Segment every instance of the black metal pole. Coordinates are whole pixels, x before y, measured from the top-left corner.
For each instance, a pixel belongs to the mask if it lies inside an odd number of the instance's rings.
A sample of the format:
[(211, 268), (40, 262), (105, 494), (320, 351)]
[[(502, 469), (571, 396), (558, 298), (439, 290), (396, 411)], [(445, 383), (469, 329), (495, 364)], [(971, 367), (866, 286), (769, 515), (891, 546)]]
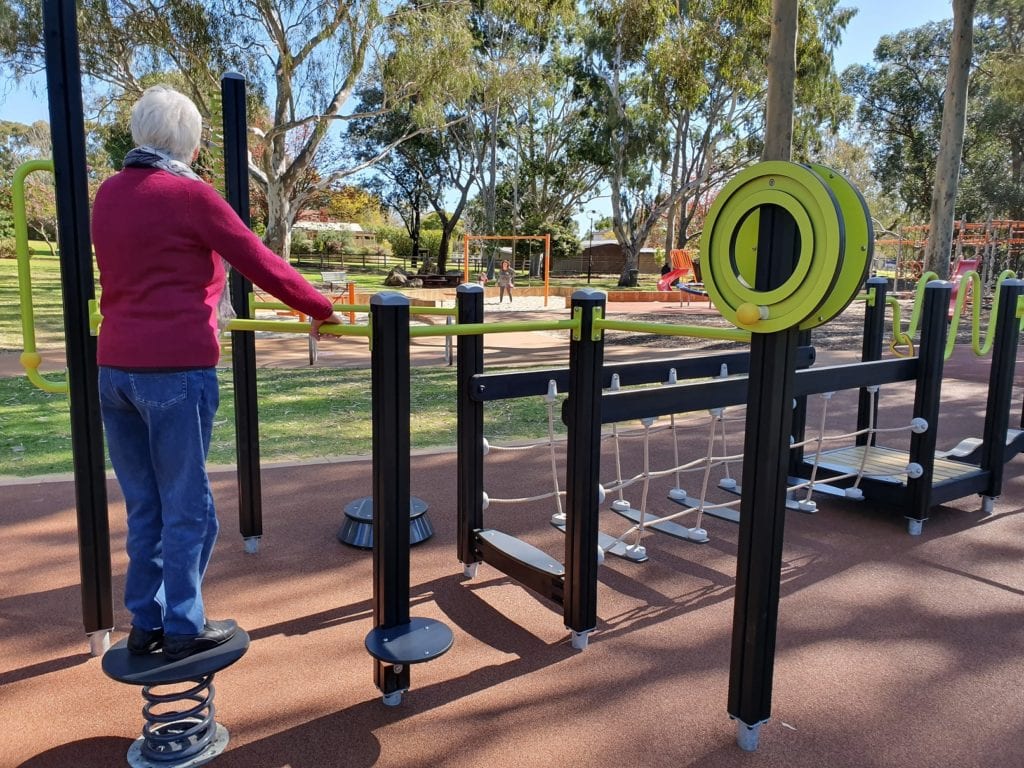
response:
[(989, 473), (989, 480), (984, 496), (991, 500), (1000, 495), (1006, 457), (1006, 443), (1013, 389), (1017, 351), (1020, 335), (1020, 323), (1015, 312), (1019, 299), (1024, 293), (1024, 280), (1008, 279), (1003, 282), (997, 299), (1000, 310), (993, 345), (980, 467)]
[[(373, 471), (373, 598), (375, 627), (390, 628), (409, 623), (410, 535), (409, 517), (410, 501), (410, 417), (409, 300), (401, 294), (385, 292), (373, 296), (370, 303), (371, 341), (371, 359)], [(409, 665), (399, 667), (375, 659), (375, 683), (385, 696), (408, 688), (410, 683)]]
[[(807, 409), (807, 396), (800, 396), (795, 399), (792, 416), (790, 433), (795, 445), (788, 453), (788, 473), (792, 476), (798, 476), (804, 459), (804, 447), (800, 444), (804, 442), (806, 435)], [(812, 342), (812, 332), (808, 330), (799, 332), (796, 343), (801, 347), (810, 346)]]
[[(752, 335), (749, 378), (736, 581), (728, 706), (728, 713), (740, 723), (739, 743), (743, 749), (755, 749), (761, 725), (770, 717), (784, 528), (789, 440), (792, 424), (793, 385), (799, 330), (791, 329), (773, 333)], [(796, 254), (797, 231), (792, 217), (773, 206), (761, 206), (755, 287), (763, 292), (779, 285), (791, 274)]]
[(919, 371), (916, 383), (913, 416), (927, 421), (927, 430), (912, 433), (910, 443), (910, 464), (920, 467), (920, 473), (914, 472), (909, 475), (907, 485), (911, 507), (907, 516), (909, 532), (913, 535), (920, 534), (923, 521), (927, 519), (930, 506), (944, 363), (945, 348), (948, 331), (948, 308), (952, 290), (952, 283), (935, 279), (926, 286), (920, 326)]
[(593, 323), (595, 312), (603, 316), (605, 305), (605, 294), (590, 288), (575, 291), (572, 298), (573, 316), (582, 322), (578, 336), (574, 334), (570, 347), (569, 395), (566, 410), (567, 442), (565, 576), (564, 618), (566, 625), (573, 633), (573, 646), (585, 648), (587, 633), (596, 627), (597, 617), (598, 528), (601, 439), (601, 392), (603, 356), (603, 333), (595, 333)]
[[(483, 527), (483, 403), (472, 399), (472, 377), (483, 372), (484, 338), (482, 334), (457, 336), (457, 527), (457, 551), (459, 561), (469, 570), (479, 561), (474, 544), (474, 532)], [(459, 324), (483, 322), (483, 285), (465, 283), (457, 287), (457, 320)]]
[[(256, 552), (262, 532), (262, 506), (256, 366), (255, 334), (248, 332), (231, 332), (232, 364), (236, 437), (237, 477), (239, 504), (239, 529), (248, 552)], [(221, 79), (224, 131), (225, 185), (228, 202), (248, 227), (250, 221), (249, 204), (246, 100), (245, 79), (240, 75), (228, 72)], [(251, 281), (233, 269), (230, 278), (230, 294), (235, 313), (240, 318), (250, 318), (248, 297), (252, 289)]]
[(53, 156), (69, 392), (83, 619), (86, 633), (92, 635), (92, 650), (95, 655), (105, 650), (113, 624), (111, 563), (102, 424), (100, 416), (96, 339), (90, 334), (89, 305), (94, 296), (86, 149), (75, 0), (43, 0), (43, 24), (50, 123)]
[[(867, 280), (866, 286), (869, 297), (865, 312), (864, 327), (864, 335), (861, 358), (863, 362), (881, 360), (884, 330), (888, 280), (883, 277), (872, 277)], [(857, 431), (865, 430), (873, 421), (873, 415), (877, 413), (879, 394), (877, 389), (872, 393), (866, 388), (860, 388), (858, 398), (858, 412), (856, 426)], [(856, 445), (875, 445), (875, 435), (858, 434), (855, 440)]]

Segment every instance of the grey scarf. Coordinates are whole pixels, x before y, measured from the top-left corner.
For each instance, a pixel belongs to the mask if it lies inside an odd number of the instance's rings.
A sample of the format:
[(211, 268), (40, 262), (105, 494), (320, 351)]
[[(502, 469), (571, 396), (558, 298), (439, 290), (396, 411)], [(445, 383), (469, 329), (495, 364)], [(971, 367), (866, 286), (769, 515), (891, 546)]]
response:
[[(193, 172), (187, 164), (175, 159), (158, 149), (147, 146), (142, 146), (133, 149), (124, 157), (123, 167), (154, 167), (179, 176), (202, 182), (201, 178)], [(227, 261), (222, 259), (226, 277), (224, 287), (218, 300), (218, 327), (220, 331), (224, 331), (229, 321), (237, 316), (231, 303), (227, 277), (230, 273), (230, 266)]]

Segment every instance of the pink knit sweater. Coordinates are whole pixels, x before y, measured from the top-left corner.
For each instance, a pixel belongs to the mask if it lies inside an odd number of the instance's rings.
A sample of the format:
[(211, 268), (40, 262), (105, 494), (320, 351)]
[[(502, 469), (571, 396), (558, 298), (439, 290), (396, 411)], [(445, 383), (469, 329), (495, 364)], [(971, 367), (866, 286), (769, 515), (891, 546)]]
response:
[(130, 167), (107, 179), (100, 187), (93, 207), (92, 234), (100, 275), (102, 324), (98, 342), (98, 364), (130, 369), (210, 367), (219, 360), (217, 305), (225, 280), (221, 256), (255, 284), (288, 305), (319, 320), (329, 317), (332, 303), (257, 238), (210, 185), (155, 169)]

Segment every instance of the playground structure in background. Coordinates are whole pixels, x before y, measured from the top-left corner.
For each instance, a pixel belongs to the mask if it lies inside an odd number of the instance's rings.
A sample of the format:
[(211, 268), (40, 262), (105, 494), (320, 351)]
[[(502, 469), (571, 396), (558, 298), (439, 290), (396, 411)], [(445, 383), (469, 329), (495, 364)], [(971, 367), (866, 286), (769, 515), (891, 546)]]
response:
[[(1008, 269), (1020, 273), (1024, 267), (1024, 220), (991, 220), (981, 223), (972, 223), (962, 220), (954, 223), (953, 241), (954, 249), (951, 260), (950, 279), (956, 281), (968, 271), (976, 271), (989, 295), (997, 275)], [(929, 225), (899, 226), (895, 232), (875, 240), (876, 269), (892, 269), (898, 287), (902, 281), (916, 282), (921, 279), (924, 269), (923, 257), (928, 238)]]
[(688, 249), (671, 249), (669, 257), (669, 271), (662, 275), (657, 284), (659, 291), (669, 291), (674, 287), (688, 296), (708, 297), (699, 273), (699, 268), (693, 259), (692, 252)]

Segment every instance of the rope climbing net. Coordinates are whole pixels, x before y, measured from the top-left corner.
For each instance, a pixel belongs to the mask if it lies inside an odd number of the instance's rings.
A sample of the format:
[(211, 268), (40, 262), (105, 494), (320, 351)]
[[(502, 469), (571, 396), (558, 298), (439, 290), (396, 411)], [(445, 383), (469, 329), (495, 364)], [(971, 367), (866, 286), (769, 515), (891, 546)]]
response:
[[(741, 489), (734, 470), (743, 461), (742, 430), (737, 433), (732, 425), (746, 420), (746, 405), (710, 408), (701, 416), (693, 412), (668, 414), (660, 425), (658, 417), (642, 418), (636, 428), (623, 423), (612, 423), (602, 432), (602, 441), (609, 443), (614, 475), (600, 484), (598, 491), (600, 503), (611, 497), (610, 509), (634, 523), (619, 535), (602, 535), (601, 552), (610, 550), (634, 560), (646, 559), (644, 540), (649, 531), (665, 533), (695, 543), (707, 543), (710, 537), (703, 526), (705, 514), (738, 522)], [(816, 394), (821, 404), (811, 437), (791, 443), (790, 450), (811, 449), (809, 477), (787, 485), (787, 506), (809, 513), (818, 509), (812, 494), (842, 480), (854, 480), (842, 492), (848, 499), (863, 499), (860, 483), (866, 477), (878, 477), (870, 462), (878, 435), (896, 433), (923, 433), (929, 426), (921, 417), (893, 427), (878, 427), (874, 409), (870, 409), (869, 422), (864, 428), (832, 435), (827, 432), (835, 391)], [(553, 505), (552, 524), (564, 527), (565, 517), (560, 469), (563, 459), (555, 407), (560, 397), (554, 380), (550, 380), (544, 398), (547, 423), (547, 438), (525, 444), (495, 445), (484, 438), (483, 453), (546, 451), (550, 472), (548, 491), (515, 497), (499, 497), (483, 492), (483, 505), (521, 505), (550, 499)], [(864, 437), (856, 462), (840, 472), (831, 464), (829, 476), (819, 480), (826, 445), (846, 443)], [(666, 512), (656, 508), (657, 482), (671, 478), (665, 497), (683, 508)], [(629, 444), (639, 443), (639, 470), (627, 476), (623, 469)], [(905, 477), (920, 477), (922, 466), (910, 461), (903, 470)], [(736, 494), (736, 498), (720, 501), (710, 498), (714, 488)], [(703, 445), (704, 451), (694, 458), (684, 457), (688, 446)], [(630, 488), (640, 493), (637, 507), (625, 498)], [(678, 384), (676, 369), (670, 369), (664, 385)], [(671, 454), (671, 464), (659, 467), (657, 457)], [(607, 391), (622, 389), (616, 373)], [(878, 395), (879, 386), (866, 387), (871, 396)], [(669, 444), (658, 443), (659, 435), (668, 435)], [(724, 365), (718, 379), (730, 376)], [(688, 493), (687, 486), (697, 488), (696, 493)]]

